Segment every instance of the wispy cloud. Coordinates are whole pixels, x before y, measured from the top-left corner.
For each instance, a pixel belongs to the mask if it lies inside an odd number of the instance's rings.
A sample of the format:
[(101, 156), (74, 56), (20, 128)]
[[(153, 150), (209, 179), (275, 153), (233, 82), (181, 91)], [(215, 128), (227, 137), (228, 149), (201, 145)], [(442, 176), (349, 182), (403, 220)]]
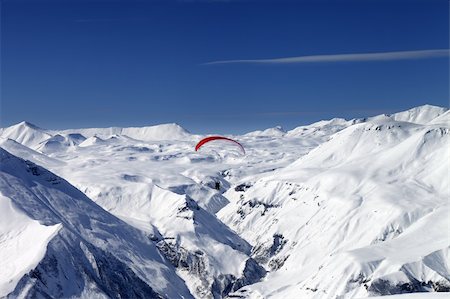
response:
[(89, 19), (76, 19), (75, 22), (80, 23), (86, 23), (101, 22), (101, 23), (108, 22), (112, 22), (119, 21), (122, 19), (116, 18), (93, 18)]
[(140, 22), (147, 21), (150, 19), (148, 18), (143, 18), (133, 17), (131, 18), (93, 18), (83, 19), (79, 19), (73, 20), (77, 23), (101, 23), (120, 22)]
[(205, 63), (205, 65), (228, 64), (286, 64), (309, 63), (338, 62), (374, 61), (403, 60), (421, 59), (439, 57), (446, 57), (450, 55), (450, 49), (430, 49), (428, 50), (406, 51), (387, 52), (365, 53), (339, 54), (301, 56), (280, 58), (262, 59), (248, 59), (226, 60), (214, 61)]

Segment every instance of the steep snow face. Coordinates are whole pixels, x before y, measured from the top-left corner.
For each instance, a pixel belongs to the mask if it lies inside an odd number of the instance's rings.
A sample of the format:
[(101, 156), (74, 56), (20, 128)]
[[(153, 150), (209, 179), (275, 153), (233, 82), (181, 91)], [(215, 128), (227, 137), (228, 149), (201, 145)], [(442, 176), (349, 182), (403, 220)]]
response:
[[(94, 295), (156, 298), (160, 295), (176, 298), (182, 297), (189, 298), (190, 293), (183, 282), (176, 274), (172, 266), (162, 259), (155, 245), (146, 235), (106, 212), (83, 194), (65, 181), (52, 173), (34, 164), (15, 157), (4, 150), (0, 148), (0, 186), (2, 203), (2, 216), (8, 216), (7, 220), (11, 225), (2, 226), (2, 240), (7, 240), (1, 248), (11, 255), (3, 262), (6, 269), (17, 274), (15, 279), (10, 282), (11, 277), (2, 277), (6, 279), (1, 281), (2, 289), (8, 292), (14, 288), (13, 297), (25, 295), (30, 297), (41, 296), (60, 297), (80, 296), (84, 291)], [(25, 247), (28, 242), (35, 241), (31, 251), (12, 251), (10, 247), (16, 244)], [(17, 284), (18, 274), (23, 275)], [(9, 211), (15, 211), (10, 214), (3, 214)], [(35, 269), (26, 274), (31, 267)], [(28, 252), (30, 257), (24, 256)], [(15, 268), (19, 260), (19, 267)]]
[[(229, 276), (231, 283), (242, 275), (249, 258), (250, 248), (249, 244), (243, 240), (215, 217), (197, 205), (195, 201), (185, 195), (179, 195), (167, 190), (154, 186), (149, 200), (140, 201), (141, 211), (139, 216), (128, 214), (134, 219), (138, 219), (144, 223), (150, 223), (157, 227), (162, 241), (158, 243), (159, 248), (166, 256), (179, 255), (173, 261), (174, 265), (178, 267), (180, 276), (184, 278), (193, 294), (199, 297), (211, 297), (218, 293), (225, 293), (225, 288), (219, 289), (213, 285), (222, 276)], [(228, 257), (223, 260), (223, 256)]]
[(332, 136), (329, 141), (322, 144), (289, 166), (259, 180), (247, 188), (231, 189), (224, 195), (232, 202), (218, 213), (219, 218), (235, 230), (254, 246), (253, 255), (254, 259), (264, 264), (272, 272), (261, 282), (244, 288), (239, 295), (285, 298), (298, 297), (331, 298), (351, 298), (379, 294), (383, 295), (415, 291), (450, 291), (449, 237), (448, 230), (450, 187), (448, 150), (450, 139), (450, 127), (438, 125), (421, 125), (378, 118), (368, 122), (353, 125)]
[[(0, 195), (0, 212), (2, 216), (0, 219), (0, 254), (1, 258), (0, 263), (1, 272), (0, 273), (0, 297), (4, 297), (13, 291), (20, 279), (31, 270), (35, 268), (45, 255), (47, 244), (51, 240), (61, 227), (60, 224), (49, 226), (42, 225), (37, 221), (30, 218), (22, 211), (17, 208), (9, 198)], [(16, 256), (20, 253), (20, 257)]]

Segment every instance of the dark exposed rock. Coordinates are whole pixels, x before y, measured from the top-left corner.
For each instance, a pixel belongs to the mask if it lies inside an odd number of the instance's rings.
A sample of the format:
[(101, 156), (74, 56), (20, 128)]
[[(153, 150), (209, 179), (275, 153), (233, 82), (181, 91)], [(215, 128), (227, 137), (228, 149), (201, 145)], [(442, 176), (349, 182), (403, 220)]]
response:
[(273, 208), (278, 208), (279, 206), (278, 205), (270, 204), (259, 201), (255, 199), (248, 201), (244, 203), (237, 209), (237, 213), (240, 215), (241, 219), (243, 219), (248, 215), (255, 209), (261, 208), (262, 206), (261, 216), (264, 216), (266, 212)]
[(433, 291), (438, 292), (450, 292), (450, 283), (447, 281), (440, 281), (436, 282), (430, 281), (425, 282), (414, 279), (407, 283), (403, 283), (393, 284), (390, 281), (382, 279), (377, 279), (368, 286), (368, 290), (371, 295), (389, 295), (406, 293), (425, 292)]
[(191, 252), (182, 247), (177, 244), (172, 243), (168, 243), (164, 241), (159, 241), (156, 245), (159, 250), (164, 256), (168, 260), (172, 263), (175, 267), (184, 269), (188, 271), (192, 274), (199, 277), (206, 277), (208, 273), (207, 271), (205, 257), (202, 251), (198, 250)]
[(168, 243), (162, 240), (157, 243), (157, 247), (164, 256), (168, 260), (176, 267), (187, 271), (198, 278), (202, 281), (202, 286), (197, 291), (197, 295), (207, 296), (207, 293), (212, 294), (214, 298), (223, 298), (228, 295), (228, 293), (233, 292), (244, 286), (258, 282), (266, 274), (266, 270), (255, 261), (254, 259), (250, 258), (247, 260), (241, 277), (236, 277), (230, 274), (221, 274), (214, 278), (212, 284), (208, 279), (210, 275), (207, 269), (207, 258), (204, 252), (200, 250), (193, 251), (189, 251), (175, 243)]
[(267, 271), (261, 266), (253, 259), (249, 258), (246, 262), (243, 272), (241, 277), (237, 278), (233, 275), (219, 275), (214, 281), (212, 285), (212, 290), (214, 298), (222, 298), (226, 297), (229, 293), (234, 292), (247, 285), (255, 283), (259, 281), (266, 275)]
[(30, 161), (26, 160), (25, 163), (27, 168), (26, 171), (31, 173), (34, 176), (43, 176), (44, 179), (48, 182), (54, 185), (61, 183), (63, 180), (59, 177), (55, 175), (43, 168), (37, 165)]
[(275, 257), (273, 258), (269, 261), (268, 266), (271, 271), (275, 271), (279, 269), (283, 266), (285, 262), (289, 257), (289, 255), (285, 255), (287, 256), (283, 256)]
[(248, 189), (254, 185), (248, 182), (246, 183), (244, 183), (239, 185), (234, 188), (235, 191), (240, 192), (244, 192)]
[(231, 292), (233, 286), (233, 282), (234, 280), (235, 282), (236, 278), (235, 276), (230, 274), (224, 275), (222, 275), (222, 274), (215, 278), (211, 288), (213, 295), (214, 298), (224, 298), (227, 294)]
[(243, 271), (243, 275), (233, 283), (232, 291), (235, 291), (239, 289), (244, 286), (252, 284), (257, 282), (263, 277), (266, 275), (267, 271), (252, 258), (248, 258), (246, 262), (245, 267)]
[[(258, 244), (253, 248), (252, 253), (253, 258), (259, 263), (264, 264), (268, 262), (270, 258), (279, 253), (287, 242), (287, 241), (282, 234), (274, 234), (272, 242), (268, 244), (266, 243)], [(274, 268), (281, 267), (284, 262), (287, 258), (287, 257), (283, 258), (280, 258), (280, 260), (274, 262), (272, 265)]]

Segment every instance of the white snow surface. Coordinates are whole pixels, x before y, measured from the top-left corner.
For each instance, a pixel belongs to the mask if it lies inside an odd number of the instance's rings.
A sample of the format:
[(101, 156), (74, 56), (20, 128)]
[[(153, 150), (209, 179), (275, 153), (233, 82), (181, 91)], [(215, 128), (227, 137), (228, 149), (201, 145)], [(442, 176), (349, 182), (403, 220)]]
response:
[[(6, 296), (13, 291), (16, 285), (21, 278), (32, 269), (36, 267), (45, 254), (47, 244), (59, 230), (61, 226), (60, 224), (49, 226), (42, 225), (37, 221), (30, 218), (16, 207), (9, 198), (0, 195), (0, 209), (2, 217), (0, 219), (0, 257), (0, 265), (0, 297)], [(20, 257), (17, 257), (18, 253), (20, 253)]]
[[(177, 124), (170, 124), (139, 128), (103, 128), (58, 130), (45, 130), (25, 122), (0, 130), (0, 146), (12, 154), (40, 165), (66, 180), (86, 195), (87, 206), (72, 213), (68, 206), (50, 204), (58, 216), (51, 221), (26, 213), (16, 196), (33, 187), (28, 183), (17, 183), (17, 177), (27, 182), (22, 172), (14, 178), (8, 170), (3, 176), (0, 216), (9, 215), (2, 228), (0, 251), (11, 257), (4, 262), (15, 274), (0, 274), (0, 296), (22, 286), (18, 281), (44, 258), (46, 245), (66, 228), (75, 227), (89, 243), (103, 249), (101, 234), (118, 234), (99, 226), (93, 227), (86, 238), (87, 230), (69, 218), (96, 217), (85, 208), (102, 210), (102, 223), (124, 221), (126, 233), (141, 241), (138, 248), (129, 244), (131, 238), (121, 238), (109, 251), (160, 295), (170, 297), (220, 298), (227, 295), (248, 298), (353, 298), (409, 292), (450, 291), (450, 204), (450, 123), (448, 109), (427, 105), (394, 114), (348, 120), (336, 118), (285, 131), (277, 127), (232, 137), (246, 148), (246, 155), (238, 154), (227, 144), (195, 151), (194, 146), (203, 136), (191, 134)], [(35, 232), (35, 256), (20, 259), (7, 249), (24, 242), (24, 235)], [(87, 280), (86, 287), (77, 297), (108, 296)], [(268, 271), (264, 278), (249, 266), (250, 259), (256, 261)], [(51, 192), (40, 186), (39, 198), (58, 198)], [(157, 282), (150, 271), (165, 273)], [(66, 183), (71, 197), (76, 189)], [(226, 293), (218, 285), (229, 285)], [(151, 252), (142, 257), (145, 246)]]
[[(26, 288), (20, 289), (12, 297), (18, 296), (35, 297), (41, 293), (51, 297), (63, 297), (76, 296), (85, 291), (92, 291), (100, 296), (105, 292), (98, 289), (99, 283), (87, 289), (91, 281), (86, 279), (85, 275), (92, 275), (91, 271), (97, 272), (98, 279), (102, 279), (99, 262), (109, 268), (108, 262), (123, 277), (132, 276), (127, 279), (131, 285), (131, 278), (136, 275), (136, 294), (143, 281), (155, 291), (169, 297), (189, 296), (189, 292), (173, 269), (160, 255), (154, 244), (141, 232), (108, 213), (67, 182), (43, 168), (14, 156), (0, 148), (0, 179), (2, 224), (0, 249), (8, 257), (2, 260), (6, 273), (2, 273), (2, 288), (11, 291), (19, 279), (18, 274), (24, 275), (30, 268), (34, 268), (45, 255), (47, 259), (40, 267), (47, 271), (40, 270), (26, 274), (32, 279), (25, 279), (24, 283), (38, 288), (40, 283), (48, 286), (48, 290), (39, 289), (31, 291)], [(85, 254), (91, 265), (81, 265), (79, 260), (80, 250)], [(76, 277), (82, 275), (78, 279), (70, 278), (72, 271), (79, 271), (84, 267), (84, 272), (72, 274)], [(51, 253), (46, 252), (51, 243)], [(127, 267), (131, 268), (134, 274), (130, 274)], [(114, 258), (107, 256), (106, 252), (111, 253)], [(86, 288), (80, 289), (83, 284), (87, 284)], [(57, 265), (66, 265), (60, 269)], [(151, 291), (146, 289), (147, 295)]]
[(63, 130), (62, 133), (70, 134), (71, 133), (78, 133), (86, 137), (91, 137), (95, 136), (104, 137), (108, 137), (114, 135), (124, 135), (134, 139), (146, 141), (161, 140), (183, 140), (192, 138), (191, 134), (186, 130), (177, 124), (172, 123), (170, 124), (164, 124), (152, 126), (142, 127), (132, 127), (122, 128), (118, 127), (102, 128), (73, 129)]
[(48, 140), (53, 137), (53, 135), (42, 129), (38, 127), (27, 122), (24, 121), (16, 125), (6, 128), (0, 129), (0, 133), (3, 138), (7, 139), (11, 139), (26, 146), (33, 148), (37, 146), (42, 142)]
[(426, 292), (422, 292), (420, 293), (399, 294), (395, 295), (379, 296), (370, 297), (373, 299), (381, 299), (379, 298), (386, 299), (441, 299), (448, 298), (450, 297), (450, 293), (446, 292), (436, 292), (430, 293), (432, 292), (424, 293)]

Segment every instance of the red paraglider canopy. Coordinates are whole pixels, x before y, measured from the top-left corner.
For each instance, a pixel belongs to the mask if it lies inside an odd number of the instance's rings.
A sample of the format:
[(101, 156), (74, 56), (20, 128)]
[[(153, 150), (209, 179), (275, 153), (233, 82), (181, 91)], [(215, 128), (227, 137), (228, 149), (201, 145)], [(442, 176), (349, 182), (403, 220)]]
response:
[(232, 142), (239, 146), (243, 153), (245, 154), (245, 150), (243, 146), (238, 142), (232, 139), (226, 137), (220, 136), (210, 136), (205, 138), (204, 138), (198, 142), (196, 146), (195, 147), (195, 151), (197, 151), (205, 144), (211, 141), (218, 140), (224, 140)]

